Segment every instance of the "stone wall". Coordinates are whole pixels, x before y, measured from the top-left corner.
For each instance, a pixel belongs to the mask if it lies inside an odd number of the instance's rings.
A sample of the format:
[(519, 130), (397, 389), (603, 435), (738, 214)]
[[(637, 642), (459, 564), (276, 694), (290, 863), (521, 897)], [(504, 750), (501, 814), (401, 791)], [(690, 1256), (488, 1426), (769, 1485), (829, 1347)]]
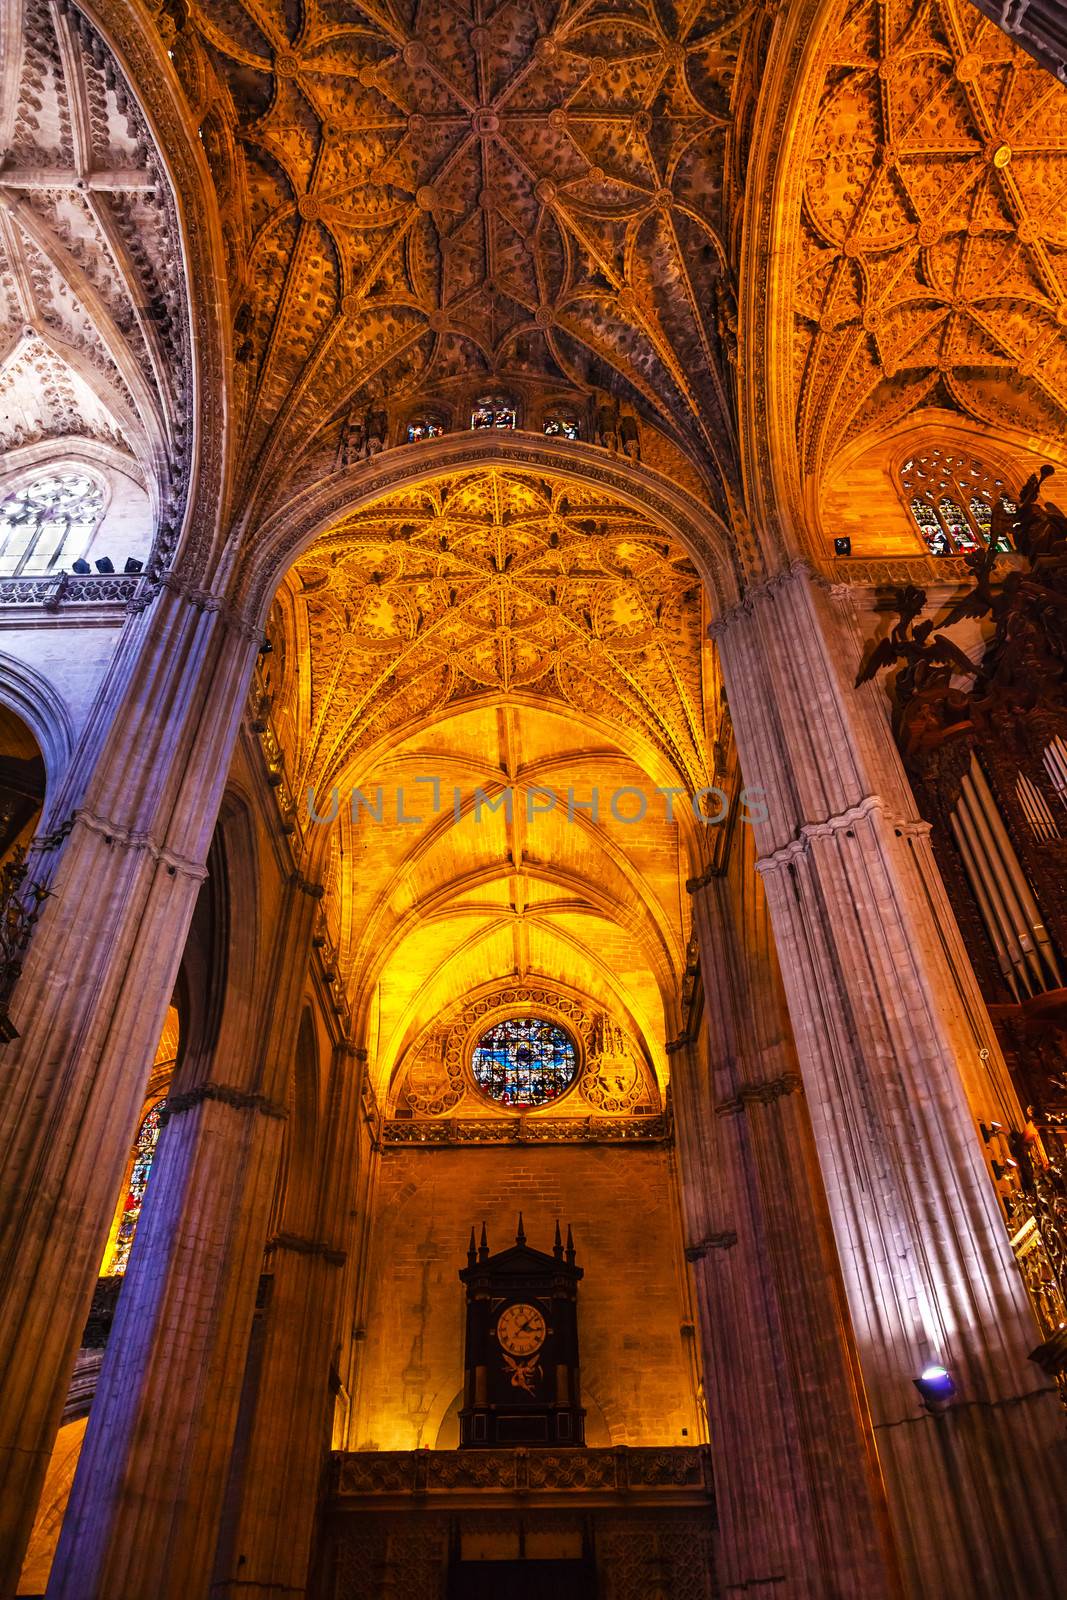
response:
[(464, 1264), (470, 1227), (487, 1221), (491, 1251), (512, 1244), (520, 1207), (531, 1247), (550, 1249), (555, 1221), (573, 1225), (579, 1265), (586, 1271), (579, 1298), (580, 1348), (589, 1445), (698, 1444), (704, 1437), (695, 1390), (695, 1351), (674, 1193), (675, 1174), (666, 1145), (620, 1148), (570, 1146), (445, 1149), (387, 1149), (382, 1156), (363, 1356), (349, 1447), (355, 1449), (447, 1448), (458, 1442), (455, 1415), (463, 1375), (464, 1295), (457, 1273)]

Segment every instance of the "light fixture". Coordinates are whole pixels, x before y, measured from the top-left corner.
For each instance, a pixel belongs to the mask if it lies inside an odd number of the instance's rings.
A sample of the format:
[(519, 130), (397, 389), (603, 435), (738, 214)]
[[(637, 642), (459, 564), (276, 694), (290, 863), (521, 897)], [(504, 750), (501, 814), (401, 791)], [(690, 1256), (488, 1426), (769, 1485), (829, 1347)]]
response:
[(851, 555), (851, 538), (847, 536), (834, 537), (834, 545), (835, 555), (841, 557), (847, 557)]
[(84, 575), (91, 573), (90, 563), (85, 558), (76, 558), (72, 564), (72, 570), (75, 574)]
[(115, 570), (111, 559), (105, 556), (96, 560), (95, 564), (99, 573), (104, 574), (113, 574)]
[(956, 1395), (956, 1386), (950, 1373), (944, 1366), (937, 1363), (930, 1363), (924, 1367), (919, 1378), (913, 1380), (927, 1409), (936, 1413), (944, 1410)]
[(127, 558), (124, 568), (124, 572), (129, 575), (138, 574), (143, 570), (143, 563), (139, 560), (131, 556)]

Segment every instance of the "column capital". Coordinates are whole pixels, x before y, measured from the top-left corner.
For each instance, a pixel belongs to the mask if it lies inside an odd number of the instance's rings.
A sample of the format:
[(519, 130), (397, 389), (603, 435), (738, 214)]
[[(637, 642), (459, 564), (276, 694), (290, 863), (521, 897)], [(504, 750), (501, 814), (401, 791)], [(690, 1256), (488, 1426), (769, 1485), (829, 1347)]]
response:
[(74, 810), (68, 831), (79, 826), (102, 837), (107, 845), (133, 852), (146, 852), (156, 862), (166, 865), (171, 875), (180, 874), (200, 883), (208, 876), (206, 866), (167, 848), (148, 832), (130, 829), (85, 807)]
[(788, 1071), (775, 1078), (743, 1084), (735, 1095), (716, 1104), (713, 1111), (717, 1117), (729, 1117), (744, 1113), (750, 1105), (769, 1105), (782, 1098), (803, 1092), (803, 1084), (799, 1073)]
[(707, 633), (712, 640), (718, 640), (740, 620), (751, 616), (762, 601), (776, 591), (803, 580), (824, 588), (829, 587), (827, 582), (805, 559), (796, 559), (790, 565), (758, 583), (749, 586), (740, 600), (723, 610), (708, 626)]
[(129, 614), (140, 614), (163, 592), (174, 595), (202, 614), (217, 616), (222, 626), (240, 637), (261, 646), (267, 641), (264, 630), (252, 622), (223, 597), (190, 584), (173, 571), (167, 571), (143, 585), (131, 599), (126, 608)]
[(757, 871), (765, 875), (789, 866), (799, 857), (807, 854), (813, 840), (832, 837), (843, 832), (847, 832), (873, 815), (880, 815), (890, 822), (898, 836), (927, 838), (931, 830), (930, 824), (920, 819), (890, 818), (885, 800), (880, 795), (871, 794), (855, 805), (840, 813), (823, 819), (802, 824), (794, 839), (757, 859), (755, 865)]
[(289, 1116), (286, 1108), (262, 1095), (242, 1090), (233, 1086), (207, 1080), (187, 1091), (168, 1096), (166, 1103), (160, 1114), (161, 1125), (175, 1116), (183, 1114), (208, 1101), (217, 1102), (238, 1110), (254, 1110), (268, 1117), (284, 1120)]

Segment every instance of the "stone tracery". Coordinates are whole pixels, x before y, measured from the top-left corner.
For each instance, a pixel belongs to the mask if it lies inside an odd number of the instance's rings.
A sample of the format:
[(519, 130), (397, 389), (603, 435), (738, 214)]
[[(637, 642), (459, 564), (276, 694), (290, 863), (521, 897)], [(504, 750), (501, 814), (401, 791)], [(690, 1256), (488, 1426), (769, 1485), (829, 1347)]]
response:
[(179, 224), (162, 159), (119, 66), (90, 24), (73, 9), (29, 0), (4, 9), (5, 82), (0, 137), (5, 154), (0, 174), (0, 444), (9, 451), (49, 441), (88, 439), (106, 442), (134, 459), (155, 501), (157, 517), (175, 524), (187, 485), (191, 442), (189, 329)]

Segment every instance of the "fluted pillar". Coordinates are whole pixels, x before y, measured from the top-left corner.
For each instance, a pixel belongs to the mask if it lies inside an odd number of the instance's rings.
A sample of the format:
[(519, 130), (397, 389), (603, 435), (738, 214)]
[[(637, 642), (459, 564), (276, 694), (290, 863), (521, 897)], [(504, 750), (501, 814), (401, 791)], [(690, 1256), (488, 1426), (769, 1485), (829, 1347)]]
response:
[(184, 1600), (208, 1591), (270, 1213), (278, 1176), (286, 1094), (319, 891), (294, 876), (285, 887), (267, 960), (253, 975), (234, 961), (219, 1037), (207, 1059), (185, 1062), (170, 1097), (145, 1201), (47, 1591), (52, 1600)]
[(724, 1596), (770, 1591), (792, 1600), (890, 1596), (898, 1592), (884, 1490), (862, 1392), (809, 1119), (776, 966), (762, 889), (755, 872), (750, 831), (742, 827), (733, 847), (730, 873), (692, 886), (705, 1000), (699, 1035), (676, 1054), (672, 1077), (684, 1171), (683, 1192), (704, 1345), (704, 1377), (713, 1449), (720, 1542), (716, 1576)]
[(30, 862), (35, 878), (50, 872), (52, 895), (35, 930), (11, 1010), (21, 1037), (0, 1049), (0, 1593), (14, 1588), (102, 1255), (113, 1206), (198, 892), (256, 650), (256, 637), (208, 596), (166, 588), (125, 629), (62, 792), (49, 807), (53, 824), (62, 823), (54, 848)]
[[(1060, 1593), (1067, 1562), (1062, 1504), (1063, 1430), (1056, 1396), (1028, 1357), (1037, 1331), (1011, 1252), (976, 1130), (975, 1115), (996, 1106), (979, 1051), (992, 1043), (987, 1019), (875, 690), (853, 690), (857, 649), (829, 593), (800, 565), (755, 591), (715, 625), (745, 782), (765, 802), (766, 817), (753, 828), (788, 1005), (906, 1586), (915, 1597), (1051, 1597)], [(958, 1399), (941, 1415), (925, 1410), (912, 1381), (932, 1361), (948, 1367), (958, 1387)]]
[(271, 1280), (248, 1439), (238, 1466), (233, 1519), (220, 1543), (210, 1595), (231, 1600), (265, 1600), (305, 1593), (322, 1472), (330, 1441), (331, 1361), (338, 1343), (343, 1270), (357, 1232), (356, 1195), (360, 1180), (359, 1100), (364, 1052), (340, 1045), (333, 1055), (322, 1135), (313, 1147), (319, 1180), (311, 1190), (291, 1172), (279, 1231), (268, 1244), (267, 1267)]

